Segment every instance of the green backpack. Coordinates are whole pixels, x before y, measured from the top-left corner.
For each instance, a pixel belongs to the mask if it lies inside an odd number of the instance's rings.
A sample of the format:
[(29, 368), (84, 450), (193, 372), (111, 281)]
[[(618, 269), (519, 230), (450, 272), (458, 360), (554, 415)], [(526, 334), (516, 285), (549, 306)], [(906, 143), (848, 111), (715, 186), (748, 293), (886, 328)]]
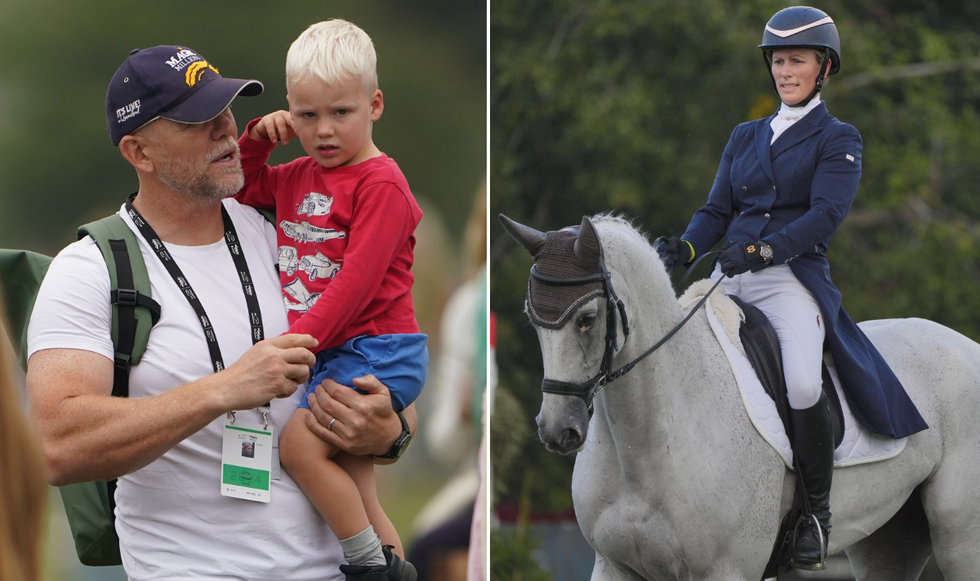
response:
[[(149, 278), (136, 237), (120, 216), (115, 214), (78, 228), (78, 237), (91, 236), (103, 254), (111, 280), (112, 336), (115, 354), (112, 396), (128, 397), (129, 366), (138, 364), (146, 346), (150, 330), (160, 317), (160, 307), (151, 297)], [(116, 480), (79, 483), (59, 487), (80, 562), (92, 566), (121, 565), (118, 539), (114, 526), (114, 495)], [(9, 324), (7, 331), (22, 367), (27, 370), (27, 329), (40, 284), (53, 258), (29, 251), (0, 249), (0, 276)]]

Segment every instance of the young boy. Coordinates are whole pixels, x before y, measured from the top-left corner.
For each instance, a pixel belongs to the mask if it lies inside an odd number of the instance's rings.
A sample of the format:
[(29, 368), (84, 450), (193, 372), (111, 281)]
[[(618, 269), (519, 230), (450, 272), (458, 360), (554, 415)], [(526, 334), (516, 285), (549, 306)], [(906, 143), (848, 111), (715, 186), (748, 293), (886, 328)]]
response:
[[(377, 82), (375, 49), (370, 38), (359, 28), (341, 19), (313, 24), (293, 42), (286, 57), (287, 111), (277, 111), (250, 123), (239, 141), (246, 182), (237, 198), (248, 205), (277, 211), (280, 275), (291, 326), (288, 332), (310, 334), (319, 340), (316, 366), (311, 370), (310, 393), (326, 378), (351, 386), (354, 378), (372, 374), (390, 388), (393, 408), (399, 412), (414, 401), (425, 382), (428, 360), (425, 335), (419, 334), (411, 297), (414, 232), (422, 214), (399, 167), (372, 143), (372, 125), (382, 114), (383, 98)], [(403, 554), (397, 533), (378, 503), (375, 492), (372, 458), (341, 452), (307, 429), (308, 405), (305, 400), (281, 433), (280, 452), (283, 469), (296, 481), (339, 538), (348, 564), (340, 567), (348, 579), (416, 580), (415, 568), (401, 559)], [(308, 156), (273, 168), (265, 164), (276, 143), (298, 137)]]

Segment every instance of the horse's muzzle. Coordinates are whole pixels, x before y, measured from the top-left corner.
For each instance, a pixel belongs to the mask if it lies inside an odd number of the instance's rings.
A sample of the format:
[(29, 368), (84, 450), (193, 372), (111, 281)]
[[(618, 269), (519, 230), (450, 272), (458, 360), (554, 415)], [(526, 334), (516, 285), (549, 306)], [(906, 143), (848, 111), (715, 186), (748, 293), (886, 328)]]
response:
[(557, 403), (558, 409), (554, 409), (543, 404), (542, 409), (536, 419), (539, 437), (548, 450), (564, 454), (575, 452), (582, 448), (586, 439), (590, 415), (587, 407), (582, 399), (577, 397), (552, 397), (552, 403)]

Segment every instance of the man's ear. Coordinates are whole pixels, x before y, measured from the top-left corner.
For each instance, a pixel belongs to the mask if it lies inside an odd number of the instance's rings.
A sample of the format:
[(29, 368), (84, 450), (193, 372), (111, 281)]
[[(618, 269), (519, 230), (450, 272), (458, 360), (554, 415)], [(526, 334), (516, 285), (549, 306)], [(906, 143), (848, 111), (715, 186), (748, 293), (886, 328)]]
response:
[(370, 118), (373, 123), (379, 120), (382, 114), (384, 106), (383, 101), (383, 94), (379, 89), (375, 89), (371, 97), (371, 114)]
[(144, 137), (133, 135), (127, 135), (122, 138), (119, 145), (120, 152), (124, 158), (129, 163), (137, 170), (143, 173), (153, 173), (155, 169), (155, 164), (148, 149), (152, 149), (154, 147), (152, 143)]

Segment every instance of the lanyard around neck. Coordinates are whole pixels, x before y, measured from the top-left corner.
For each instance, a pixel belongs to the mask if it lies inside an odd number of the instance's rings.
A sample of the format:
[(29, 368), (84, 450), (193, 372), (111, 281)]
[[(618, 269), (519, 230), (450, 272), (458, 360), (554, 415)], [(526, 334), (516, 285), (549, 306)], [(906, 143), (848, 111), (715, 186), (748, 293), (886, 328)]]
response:
[[(162, 263), (197, 315), (203, 329), (215, 373), (225, 368), (218, 342), (210, 319), (197, 295), (162, 241), (152, 228), (133, 206), (132, 202), (136, 195), (132, 193), (125, 205), (126, 210), (141, 234)], [(249, 314), (252, 344), (256, 344), (264, 338), (261, 312), (246, 260), (233, 223), (222, 203), (221, 210), (224, 227), (224, 239), (239, 275)]]

